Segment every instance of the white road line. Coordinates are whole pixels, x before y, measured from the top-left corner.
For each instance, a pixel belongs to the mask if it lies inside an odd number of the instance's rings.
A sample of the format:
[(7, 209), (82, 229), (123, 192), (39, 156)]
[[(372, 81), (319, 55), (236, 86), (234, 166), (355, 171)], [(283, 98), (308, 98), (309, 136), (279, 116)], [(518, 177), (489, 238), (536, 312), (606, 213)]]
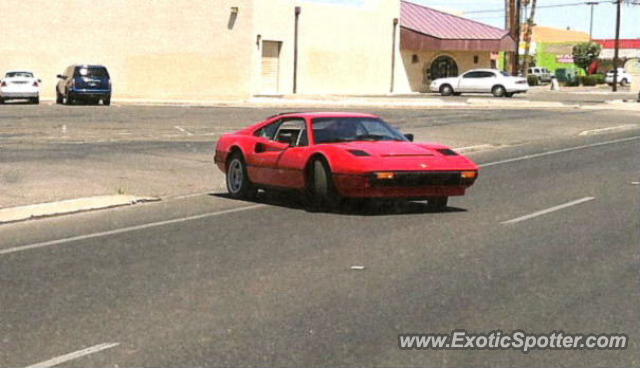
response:
[(115, 347), (119, 345), (119, 343), (105, 343), (97, 345), (77, 351), (53, 358), (49, 360), (34, 364), (25, 368), (49, 368), (84, 356), (108, 349)]
[(530, 219), (547, 214), (553, 212), (569, 207), (596, 199), (593, 197), (586, 197), (581, 199), (573, 201), (560, 205), (549, 208), (544, 210), (538, 211), (528, 215), (502, 222), (501, 224), (512, 224), (521, 222)]
[(180, 131), (184, 133), (189, 136), (192, 136), (193, 134), (187, 130), (179, 126), (175, 126), (173, 127)]
[(627, 125), (623, 125), (603, 128), (588, 130), (583, 131), (578, 135), (580, 136), (593, 135), (606, 133), (614, 131), (628, 130), (633, 129), (638, 127), (638, 125), (636, 124), (625, 124)]
[(0, 256), (12, 253), (28, 250), (40, 248), (76, 241), (118, 234), (155, 227), (184, 222), (216, 216), (250, 210), (264, 207), (266, 206), (262, 204), (230, 209), (175, 219), (156, 222), (133, 226), (107, 231), (99, 232), (83, 235), (60, 239), (21, 246), (14, 247), (0, 250)]
[(596, 143), (555, 150), (534, 154), (508, 159), (492, 162), (480, 164), (481, 167), (486, 167), (500, 165), (502, 164), (520, 161), (562, 153), (594, 147), (618, 143), (626, 142), (640, 139), (640, 136), (629, 137), (620, 139)]

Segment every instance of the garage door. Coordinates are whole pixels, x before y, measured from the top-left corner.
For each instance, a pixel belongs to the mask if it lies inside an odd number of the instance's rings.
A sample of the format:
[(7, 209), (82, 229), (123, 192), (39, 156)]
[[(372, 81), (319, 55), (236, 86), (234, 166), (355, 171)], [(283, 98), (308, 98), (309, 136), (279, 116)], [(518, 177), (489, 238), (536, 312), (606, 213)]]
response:
[(281, 42), (271, 41), (263, 41), (262, 48), (262, 69), (261, 74), (262, 84), (261, 93), (266, 94), (275, 94), (279, 93), (279, 72), (280, 56)]

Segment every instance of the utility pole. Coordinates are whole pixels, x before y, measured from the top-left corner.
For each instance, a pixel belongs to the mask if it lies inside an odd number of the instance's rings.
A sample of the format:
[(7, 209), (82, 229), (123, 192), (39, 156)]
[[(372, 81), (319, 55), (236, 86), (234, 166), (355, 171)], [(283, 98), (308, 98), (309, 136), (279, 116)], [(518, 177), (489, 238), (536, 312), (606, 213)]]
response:
[[(504, 8), (505, 14), (504, 25), (504, 29), (510, 31), (510, 0), (504, 0)], [(508, 56), (509, 52), (504, 52), (503, 55), (503, 71), (507, 71), (508, 69)]]
[(594, 1), (590, 2), (587, 2), (586, 5), (589, 5), (591, 8), (590, 13), (591, 11), (590, 20), (590, 33), (589, 31), (590, 37), (590, 41), (593, 40), (593, 29), (594, 11), (594, 7), (595, 5), (599, 5), (599, 2), (595, 2)]
[(617, 93), (618, 77), (619, 50), (620, 29), (621, 23), (621, 4), (622, 0), (617, 0), (616, 3), (617, 8), (616, 21), (615, 45), (614, 52), (614, 58), (613, 62), (614, 66), (613, 82), (612, 91)]
[(521, 12), (522, 0), (510, 0), (510, 6), (511, 34), (515, 42), (515, 52), (513, 53), (513, 57), (511, 61), (512, 65), (511, 64), (512, 74), (514, 75), (518, 75), (519, 65), (519, 52), (520, 40), (521, 26), (520, 28), (521, 20)]
[[(523, 75), (527, 76), (528, 70), (530, 63), (530, 46), (532, 39), (532, 32), (535, 25), (535, 19), (534, 21), (536, 10), (537, 0), (525, 0), (525, 6), (531, 5), (531, 11), (526, 19), (524, 37), (523, 35), (524, 43), (524, 50), (523, 71)], [(528, 2), (531, 1), (531, 4)]]

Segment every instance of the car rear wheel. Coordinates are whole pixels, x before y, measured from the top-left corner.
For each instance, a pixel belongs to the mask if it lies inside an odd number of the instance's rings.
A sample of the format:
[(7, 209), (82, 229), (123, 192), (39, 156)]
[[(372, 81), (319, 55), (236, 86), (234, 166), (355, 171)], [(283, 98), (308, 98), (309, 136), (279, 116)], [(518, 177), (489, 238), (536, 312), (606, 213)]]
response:
[(506, 91), (504, 87), (500, 85), (499, 85), (492, 87), (492, 92), (493, 96), (498, 97), (502, 97), (506, 95)]
[(68, 93), (65, 99), (65, 104), (68, 105), (72, 105), (76, 102), (70, 93)]
[(245, 161), (241, 153), (237, 152), (232, 154), (227, 167), (226, 179), (227, 189), (231, 197), (235, 199), (254, 199), (257, 193), (257, 189), (250, 181), (247, 172)]
[(439, 91), (442, 96), (450, 96), (454, 94), (454, 90), (453, 89), (450, 85), (446, 84), (441, 86)]
[(36, 98), (32, 98), (31, 101), (34, 104), (39, 104), (39, 97), (34, 97)]
[(308, 203), (312, 208), (323, 209), (336, 209), (342, 202), (342, 198), (336, 190), (330, 167), (324, 159), (315, 159), (312, 163), (310, 169), (310, 173), (308, 193)]
[(62, 104), (63, 102), (63, 96), (56, 88), (56, 104)]
[(112, 96), (108, 96), (106, 97), (101, 101), (103, 101), (103, 105), (108, 106), (110, 105), (111, 97)]
[(624, 87), (627, 86), (628, 82), (627, 79), (622, 79), (620, 83), (620, 86)]
[(446, 209), (448, 204), (448, 197), (444, 196), (445, 197), (433, 197), (428, 199), (427, 202), (427, 207), (431, 210), (437, 211), (441, 211)]

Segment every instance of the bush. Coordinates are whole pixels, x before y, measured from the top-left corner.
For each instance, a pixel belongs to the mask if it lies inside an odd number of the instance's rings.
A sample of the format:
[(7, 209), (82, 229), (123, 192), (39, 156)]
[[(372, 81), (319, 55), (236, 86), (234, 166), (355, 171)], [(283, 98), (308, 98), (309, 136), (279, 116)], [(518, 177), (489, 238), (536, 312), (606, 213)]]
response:
[(528, 75), (527, 77), (527, 81), (530, 87), (531, 86), (538, 86), (540, 83), (538, 76), (534, 75)]
[(570, 78), (570, 79), (564, 82), (564, 85), (568, 87), (576, 87), (580, 85), (580, 80), (577, 78)]
[(586, 76), (580, 77), (581, 83), (583, 86), (596, 86), (597, 82), (597, 78), (596, 77), (592, 75), (590, 75)]
[(593, 74), (592, 77), (594, 77), (596, 81), (596, 84), (605, 84), (605, 74)]

